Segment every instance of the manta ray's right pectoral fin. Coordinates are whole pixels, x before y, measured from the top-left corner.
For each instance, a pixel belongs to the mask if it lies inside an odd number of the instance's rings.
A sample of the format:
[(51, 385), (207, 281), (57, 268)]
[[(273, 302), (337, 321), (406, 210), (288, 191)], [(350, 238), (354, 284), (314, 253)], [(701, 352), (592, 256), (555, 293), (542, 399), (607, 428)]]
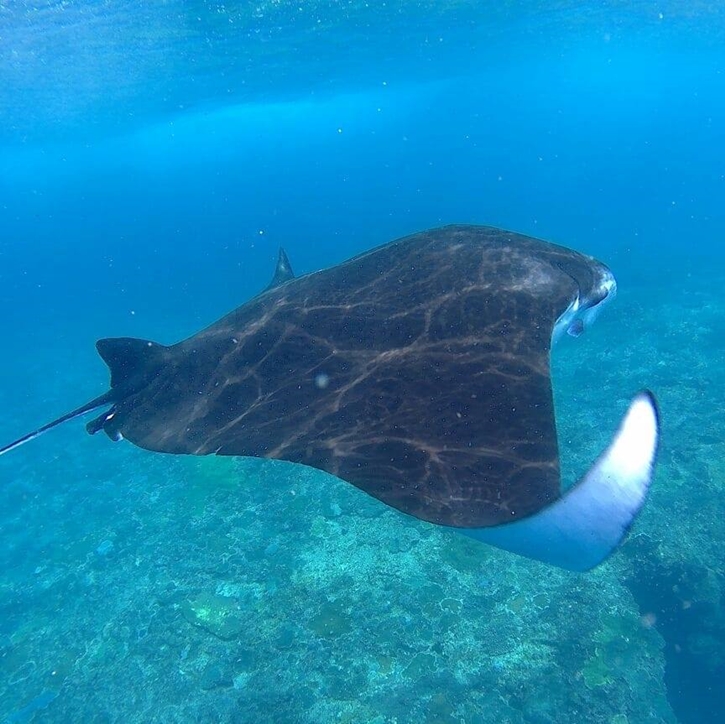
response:
[(481, 529), (458, 529), (463, 533), (487, 543), (521, 555), (574, 571), (586, 571), (604, 561), (623, 540), (644, 503), (652, 479), (659, 435), (659, 419), (656, 401), (651, 392), (643, 391), (634, 398), (611, 443), (582, 479), (551, 505), (531, 516), (512, 523)]

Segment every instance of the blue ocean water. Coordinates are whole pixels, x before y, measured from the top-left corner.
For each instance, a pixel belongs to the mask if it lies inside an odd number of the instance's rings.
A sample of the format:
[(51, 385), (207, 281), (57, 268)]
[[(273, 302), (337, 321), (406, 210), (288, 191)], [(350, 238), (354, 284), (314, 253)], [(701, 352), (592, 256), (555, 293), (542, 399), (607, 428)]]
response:
[(725, 7), (709, 2), (441, 2), (167, 2), (70, 1), (0, 3), (0, 299), (3, 315), (0, 441), (8, 441), (105, 391), (109, 378), (92, 345), (99, 336), (137, 336), (170, 343), (193, 333), (260, 291), (271, 277), (279, 246), (284, 246), (298, 274), (320, 269), (402, 235), (447, 223), (489, 223), (558, 242), (604, 259), (620, 281), (618, 299), (589, 332), (555, 350), (554, 375), (565, 481), (573, 481), (602, 448), (633, 392), (649, 386), (661, 400), (664, 436), (654, 491), (629, 540), (611, 560), (588, 575), (566, 574), (405, 518), (329, 476), (275, 462), (167, 458), (86, 434), (76, 421), (0, 459), (0, 722), (462, 722), (561, 723), (720, 722), (723, 710), (723, 462), (725, 204)]

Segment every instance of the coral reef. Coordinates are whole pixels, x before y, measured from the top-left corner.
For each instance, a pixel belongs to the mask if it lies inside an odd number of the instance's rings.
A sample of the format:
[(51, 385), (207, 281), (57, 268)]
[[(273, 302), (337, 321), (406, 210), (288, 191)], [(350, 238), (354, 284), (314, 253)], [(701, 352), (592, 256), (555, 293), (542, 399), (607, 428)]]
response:
[[(666, 685), (676, 656), (686, 656), (707, 671), (719, 671), (725, 622), (722, 606), (721, 440), (717, 412), (704, 404), (705, 391), (724, 384), (723, 374), (703, 356), (722, 353), (722, 311), (705, 293), (664, 311), (683, 320), (674, 326), (647, 312), (642, 299), (620, 300), (623, 312), (602, 318), (600, 328), (556, 354), (555, 371), (565, 474), (569, 482), (597, 453), (630, 394), (647, 383), (659, 393), (666, 423), (661, 465), (652, 498), (628, 542), (611, 561), (585, 576), (553, 570), (400, 515), (330, 476), (282, 463), (159, 456), (97, 438), (87, 439), (70, 426), (34, 445), (19, 449), (1, 471), (3, 549), (0, 555), (0, 721), (88, 722), (349, 722), (451, 724), (633, 724), (676, 723)], [(628, 343), (614, 347), (618, 327), (627, 319)], [(595, 359), (598, 385), (586, 384)]]

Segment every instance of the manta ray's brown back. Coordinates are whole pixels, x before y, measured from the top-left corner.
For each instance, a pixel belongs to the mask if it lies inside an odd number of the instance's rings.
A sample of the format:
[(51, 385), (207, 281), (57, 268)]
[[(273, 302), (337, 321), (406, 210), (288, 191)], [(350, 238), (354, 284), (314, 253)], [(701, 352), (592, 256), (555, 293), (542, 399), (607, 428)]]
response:
[(188, 340), (168, 349), (168, 363), (145, 388), (116, 404), (110, 429), (138, 445), (157, 451), (196, 454), (249, 455), (283, 459), (315, 466), (338, 476), (400, 510), (426, 520), (459, 527), (487, 526), (527, 516), (559, 494), (558, 454), (549, 367), (549, 349), (553, 325), (578, 292), (571, 268), (590, 265), (589, 258), (544, 242), (486, 227), (445, 227), (390, 243), (341, 265), (276, 286)]

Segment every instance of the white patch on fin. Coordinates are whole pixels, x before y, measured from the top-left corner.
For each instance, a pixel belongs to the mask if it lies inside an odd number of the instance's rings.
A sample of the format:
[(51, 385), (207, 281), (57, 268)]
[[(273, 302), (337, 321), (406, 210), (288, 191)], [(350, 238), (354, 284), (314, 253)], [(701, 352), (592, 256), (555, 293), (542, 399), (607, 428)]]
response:
[(655, 400), (651, 393), (644, 391), (634, 398), (610, 445), (580, 481), (555, 502), (532, 516), (512, 523), (481, 529), (457, 529), (473, 538), (509, 551), (573, 571), (586, 571), (604, 561), (623, 540), (644, 502), (652, 479), (659, 434), (659, 422)]

